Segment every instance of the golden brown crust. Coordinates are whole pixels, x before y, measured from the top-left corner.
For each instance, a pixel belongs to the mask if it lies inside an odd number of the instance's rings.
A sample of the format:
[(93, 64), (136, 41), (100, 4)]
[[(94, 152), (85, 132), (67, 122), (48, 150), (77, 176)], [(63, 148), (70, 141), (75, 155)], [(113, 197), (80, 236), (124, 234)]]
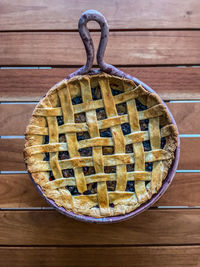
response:
[[(42, 189), (45, 196), (54, 200), (57, 205), (75, 213), (97, 217), (113, 216), (128, 213), (135, 209), (148, 200), (160, 189), (174, 158), (178, 137), (177, 129), (172, 123), (169, 115), (161, 100), (158, 96), (147, 91), (140, 85), (136, 86), (133, 81), (103, 73), (96, 75), (76, 76), (69, 80), (63, 80), (51, 89), (35, 108), (30, 122), (26, 130), (26, 138), (24, 154), (28, 169), (34, 180)], [(87, 184), (97, 183), (97, 192), (84, 196), (83, 192), (87, 191)], [(95, 88), (99, 86), (102, 97), (94, 101), (90, 88)], [(104, 108), (107, 117), (101, 120), (97, 120), (96, 110)], [(92, 156), (80, 156), (79, 150), (92, 147)], [(127, 181), (135, 181), (135, 192), (126, 192)], [(112, 137), (101, 137), (99, 131), (107, 128), (111, 129)], [(85, 113), (86, 121), (75, 123), (75, 114)], [(78, 141), (76, 134), (88, 131), (90, 138)], [(74, 176), (65, 178), (61, 172), (65, 169), (74, 169)], [(118, 115), (117, 106), (126, 102), (127, 112)], [(124, 135), (120, 126), (129, 122), (131, 133)], [(114, 147), (114, 154), (104, 156), (102, 147)], [(65, 186), (76, 186), (80, 194), (73, 196)], [(106, 182), (116, 181), (116, 191), (108, 191)], [(83, 167), (94, 167), (95, 173), (84, 176)], [(116, 173), (104, 173), (104, 166), (116, 166)], [(58, 158), (61, 151), (68, 151), (70, 158), (62, 160)], [(78, 96), (82, 96), (82, 103), (72, 105), (71, 99)], [(137, 111), (136, 99), (146, 106), (146, 110)], [(144, 151), (143, 142), (149, 140), (151, 145), (151, 151)], [(141, 129), (140, 120), (149, 120), (148, 129)], [(145, 171), (146, 162), (153, 162), (153, 172)], [(113, 96), (110, 87), (123, 92)], [(58, 126), (57, 119), (58, 115), (63, 117), (63, 124)], [(126, 153), (125, 148), (129, 144), (134, 150), (130, 153)], [(59, 134), (65, 134), (66, 141), (60, 143)], [(127, 164), (134, 164), (134, 171), (127, 171)], [(161, 150), (161, 140), (163, 136), (167, 142)], [(49, 181), (50, 171), (52, 171), (55, 180)], [(45, 153), (49, 153), (49, 161), (44, 161)], [(49, 135), (49, 144), (45, 143), (45, 135)]]

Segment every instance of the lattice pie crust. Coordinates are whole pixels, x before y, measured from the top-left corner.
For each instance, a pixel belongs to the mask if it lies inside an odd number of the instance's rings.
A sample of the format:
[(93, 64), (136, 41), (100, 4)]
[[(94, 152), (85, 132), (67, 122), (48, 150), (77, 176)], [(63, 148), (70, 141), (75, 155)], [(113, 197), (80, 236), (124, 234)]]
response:
[(170, 116), (158, 96), (147, 91), (140, 85), (136, 85), (133, 81), (103, 73), (95, 75), (76, 76), (68, 80), (64, 80), (52, 88), (36, 107), (26, 131), (25, 156), (27, 167), (34, 180), (42, 189), (45, 196), (55, 201), (58, 206), (62, 206), (67, 210), (79, 214), (89, 215), (97, 218), (124, 214), (132, 211), (148, 200), (160, 189), (174, 158), (174, 153), (177, 146), (177, 129), (171, 122)]

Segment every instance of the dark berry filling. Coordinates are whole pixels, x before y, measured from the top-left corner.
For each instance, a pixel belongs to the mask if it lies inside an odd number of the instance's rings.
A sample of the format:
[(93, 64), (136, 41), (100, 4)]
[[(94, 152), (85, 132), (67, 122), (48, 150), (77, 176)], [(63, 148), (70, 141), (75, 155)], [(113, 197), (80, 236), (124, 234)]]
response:
[(66, 189), (68, 189), (72, 195), (80, 195), (80, 192), (79, 194), (78, 190), (76, 186), (66, 186)]
[(97, 100), (102, 98), (101, 91), (100, 87), (99, 86), (95, 88), (92, 88), (92, 96), (93, 100)]
[(46, 135), (45, 136), (44, 144), (48, 144), (49, 142), (49, 137), (50, 136)]
[(107, 186), (107, 190), (110, 191), (115, 191), (116, 187), (116, 181), (106, 181)]
[(63, 143), (61, 142), (66, 143), (66, 139), (65, 134), (59, 134), (59, 142), (60, 142)]
[(45, 161), (49, 161), (49, 153), (45, 153), (45, 156), (43, 160)]
[(101, 120), (106, 119), (106, 113), (104, 108), (98, 108), (100, 109), (96, 109), (97, 119), (97, 120)]
[(133, 144), (128, 144), (130, 145), (126, 145), (125, 148), (125, 153), (133, 153)]
[(134, 181), (128, 181), (126, 187), (126, 191), (133, 192), (135, 191), (134, 183), (135, 185)]
[(106, 128), (108, 129), (103, 129), (98, 132), (100, 132), (100, 136), (103, 137), (112, 137), (112, 132), (111, 134), (110, 128)]
[(118, 90), (111, 88), (111, 89), (113, 96), (123, 93), (119, 90)]
[(140, 101), (136, 99), (136, 106), (138, 111), (142, 111), (147, 109), (147, 106), (143, 105)]
[(145, 163), (145, 171), (147, 171), (151, 172), (153, 167), (153, 163), (151, 162), (147, 163), (149, 162)]
[(97, 183), (95, 182), (96, 183), (91, 183), (87, 185), (87, 191), (90, 191), (91, 194), (93, 194), (97, 193)]
[[(91, 183), (87, 185), (87, 190), (83, 192), (83, 195), (89, 195), (97, 193), (97, 183), (95, 182), (96, 183)], [(80, 195), (76, 186), (66, 186), (66, 187), (70, 192), (73, 195)]]
[(94, 167), (90, 166), (89, 167), (87, 166), (83, 167), (82, 167), (84, 175), (87, 176), (93, 174), (95, 174), (95, 170)]
[(64, 116), (57, 116), (57, 122), (59, 126), (63, 124), (64, 124), (63, 117)]
[(82, 193), (85, 195), (90, 195), (91, 193), (91, 191), (89, 190), (87, 190)]
[(116, 107), (118, 114), (119, 115), (127, 114), (127, 107), (126, 103), (120, 103), (122, 104), (117, 104)]
[(86, 116), (85, 112), (80, 113), (76, 114), (74, 116), (75, 123), (81, 123), (86, 122)]
[(55, 178), (52, 171), (50, 171), (49, 176), (49, 181), (51, 181), (55, 180)]
[(114, 147), (112, 146), (104, 146), (103, 148), (102, 146), (103, 154), (103, 155), (107, 155), (114, 154)]
[(145, 181), (145, 188), (150, 182), (149, 181)]
[(144, 119), (146, 120), (140, 120), (139, 124), (140, 122), (140, 125), (141, 131), (145, 131), (148, 130), (149, 119)]
[(124, 135), (130, 134), (131, 132), (130, 124), (129, 123), (125, 123), (121, 125), (121, 128)]
[(134, 164), (128, 164), (126, 165), (127, 171), (128, 172), (134, 171)]
[(69, 159), (70, 158), (69, 153), (68, 151), (60, 151), (58, 154), (58, 159), (61, 160)]
[(163, 136), (161, 139), (161, 149), (163, 149), (166, 143), (166, 140)]
[(85, 148), (81, 149), (78, 150), (80, 154), (80, 156), (84, 157), (88, 156), (92, 156), (92, 149), (90, 146), (89, 148)]
[(92, 184), (92, 189), (97, 189), (97, 182), (93, 183)]
[(70, 177), (74, 177), (74, 170), (72, 169), (66, 169), (62, 170), (63, 177), (67, 178)]
[(82, 103), (82, 97), (76, 96), (78, 97), (73, 98), (72, 101), (73, 106), (74, 105)]
[(104, 172), (107, 173), (116, 173), (116, 166), (105, 166), (104, 168)]
[(80, 132), (82, 133), (77, 133), (77, 140), (79, 141), (87, 139), (91, 138), (90, 137), (89, 132)]
[(150, 151), (151, 149), (151, 147), (150, 140), (146, 140), (148, 141), (143, 141), (144, 151)]

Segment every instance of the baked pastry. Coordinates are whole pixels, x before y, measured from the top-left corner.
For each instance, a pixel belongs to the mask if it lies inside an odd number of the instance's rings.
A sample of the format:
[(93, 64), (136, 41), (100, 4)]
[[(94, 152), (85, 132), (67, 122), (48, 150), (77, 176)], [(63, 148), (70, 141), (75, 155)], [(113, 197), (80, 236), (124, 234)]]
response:
[(125, 214), (132, 211), (148, 200), (160, 189), (174, 158), (174, 154), (177, 146), (177, 129), (173, 124), (165, 106), (157, 95), (146, 90), (141, 85), (137, 85), (131, 80), (102, 73), (92, 75), (76, 76), (68, 80), (64, 80), (52, 88), (36, 107), (26, 131), (25, 153), (25, 161), (35, 183), (41, 187), (44, 195), (55, 202), (57, 206), (62, 206), (68, 211), (98, 218)]

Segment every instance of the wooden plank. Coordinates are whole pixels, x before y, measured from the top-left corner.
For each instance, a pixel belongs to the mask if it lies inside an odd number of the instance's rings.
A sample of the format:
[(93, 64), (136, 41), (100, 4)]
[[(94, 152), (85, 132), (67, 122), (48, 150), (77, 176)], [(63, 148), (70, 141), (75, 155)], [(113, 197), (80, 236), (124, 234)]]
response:
[[(200, 31), (124, 31), (122, 32), (111, 32), (106, 52), (105, 59), (108, 63), (116, 65), (142, 65), (173, 64), (200, 64), (200, 52), (199, 48), (200, 38)], [(85, 49), (77, 32), (16, 32), (12, 33), (6, 32), (0, 33), (0, 61), (2, 66), (17, 65), (32, 65), (36, 66), (43, 65), (80, 65), (85, 64)], [(99, 33), (95, 32), (92, 34), (96, 49), (99, 42)]]
[[(200, 110), (200, 103), (194, 103), (190, 102), (186, 103), (182, 103), (178, 102), (180, 103), (167, 103), (167, 105), (169, 108), (177, 124), (178, 128), (180, 134), (196, 134), (200, 133), (200, 126), (196, 119), (197, 118), (197, 114), (199, 114)], [(192, 124), (192, 128), (191, 126)]]
[[(174, 117), (178, 126), (179, 132), (181, 134), (198, 134), (200, 131), (200, 127), (198, 123), (195, 121), (197, 121), (196, 118), (200, 111), (200, 103), (167, 103), (167, 105), (172, 113), (172, 114)], [(190, 121), (190, 127), (192, 122), (193, 128), (189, 127), (189, 123)], [(184, 104), (184, 109), (183, 107)]]
[(178, 169), (183, 170), (200, 170), (200, 165), (198, 148), (200, 147), (200, 138), (181, 138), (181, 149), (180, 158), (179, 162)]
[[(35, 106), (34, 104), (0, 104), (0, 115), (1, 113), (0, 122), (1, 126), (0, 131), (0, 135), (24, 135), (26, 127), (30, 119), (32, 113)], [(9, 129), (6, 128), (8, 127)]]
[[(25, 170), (25, 166), (23, 158), (23, 154), (22, 152), (24, 148), (24, 139), (0, 139), (0, 171), (23, 171)], [(200, 148), (200, 138), (181, 138), (181, 152), (178, 169), (182, 170), (200, 170), (199, 152)]]
[(33, 266), (66, 266), (70, 267), (74, 266), (99, 267), (108, 267), (112, 266), (119, 267), (141, 266), (150, 267), (161, 266), (170, 267), (173, 262), (173, 266), (198, 266), (200, 259), (200, 246), (157, 246), (113, 247), (93, 247), (88, 247), (16, 247), (1, 247), (0, 250), (1, 255), (0, 260), (0, 265), (5, 266), (18, 266), (22, 267)]
[[(130, 67), (128, 68), (120, 68), (125, 72), (138, 78), (153, 88), (165, 100), (177, 100), (200, 99), (200, 92), (199, 88), (200, 80), (200, 68), (189, 67), (185, 68), (169, 67)], [(38, 101), (47, 91), (50, 88), (56, 83), (61, 80), (69, 74), (75, 71), (75, 68), (55, 68), (53, 69), (31, 69), (33, 70), (25, 69), (0, 69), (0, 101)]]
[(0, 208), (20, 208), (45, 207), (49, 207), (49, 206), (45, 200), (40, 196), (33, 184), (28, 174), (21, 174), (5, 175), (1, 174), (0, 177)]
[[(36, 190), (31, 181), (30, 177), (26, 174), (5, 174), (7, 175), (0, 174), (0, 208), (15, 208), (13, 209), (21, 208), (44, 207), (50, 207), (47, 203), (39, 194)], [(165, 194), (163, 195), (159, 201), (154, 204), (154, 207), (161, 206), (190, 206), (188, 207), (200, 206), (200, 196), (199, 192), (200, 182), (200, 173), (176, 173), (173, 182)]]
[[(2, 104), (0, 107), (0, 115), (1, 113), (0, 122), (1, 127), (0, 130), (0, 135), (24, 135), (26, 127), (30, 119), (32, 113), (35, 106), (34, 104)], [(195, 118), (197, 118), (200, 112), (200, 103), (167, 103), (167, 104), (173, 115), (177, 123), (179, 130), (180, 134), (196, 134), (200, 133), (200, 126), (199, 121)]]
[(154, 206), (187, 206), (189, 207), (200, 206), (199, 185), (200, 187), (200, 173), (176, 173), (176, 174), (172, 183), (164, 195), (156, 202)]
[(181, 209), (165, 210), (152, 209), (124, 222), (119, 223), (102, 225), (92, 224), (88, 224), (71, 219), (55, 211), (0, 211), (0, 244), (3, 245), (86, 245), (101, 245), (105, 244), (126, 245), (137, 245), (141, 244), (154, 245), (200, 244), (200, 209)]
[[(83, 1), (79, 0), (74, 2), (73, 0), (64, 1), (60, 0), (56, 0), (56, 6), (54, 1), (50, 0), (20, 1), (20, 6), (17, 0), (8, 1), (2, 0), (0, 2), (1, 7), (0, 30), (53, 30), (65, 30), (77, 29), (77, 22), (82, 12), (88, 9), (96, 9), (104, 14), (108, 21), (110, 29), (133, 29), (156, 28), (200, 28), (200, 14), (197, 12), (200, 8), (198, 0), (183, 1), (181, 0), (175, 0), (160, 1), (152, 0), (148, 2), (144, 0), (136, 1), (124, 0), (122, 3), (116, 0), (108, 1), (104, 0), (98, 1), (91, 0)], [(92, 23), (92, 28), (98, 28), (98, 26)]]
[(21, 171), (25, 170), (25, 166), (23, 154), (24, 144), (24, 139), (0, 139), (0, 171)]

